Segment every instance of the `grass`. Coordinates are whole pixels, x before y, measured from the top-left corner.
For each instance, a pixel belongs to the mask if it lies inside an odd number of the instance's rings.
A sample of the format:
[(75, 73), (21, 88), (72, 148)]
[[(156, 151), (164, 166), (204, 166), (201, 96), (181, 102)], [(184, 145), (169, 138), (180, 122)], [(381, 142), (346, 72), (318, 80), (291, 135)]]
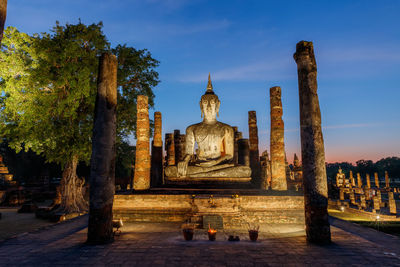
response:
[(377, 214), (363, 214), (353, 213), (345, 209), (343, 212), (335, 209), (328, 209), (329, 215), (344, 220), (358, 224), (362, 226), (372, 228), (379, 231), (393, 235), (400, 236), (400, 221), (389, 221), (377, 220)]
[(400, 222), (396, 221), (350, 221), (358, 224), (362, 226), (369, 227), (382, 232), (398, 236), (400, 237)]

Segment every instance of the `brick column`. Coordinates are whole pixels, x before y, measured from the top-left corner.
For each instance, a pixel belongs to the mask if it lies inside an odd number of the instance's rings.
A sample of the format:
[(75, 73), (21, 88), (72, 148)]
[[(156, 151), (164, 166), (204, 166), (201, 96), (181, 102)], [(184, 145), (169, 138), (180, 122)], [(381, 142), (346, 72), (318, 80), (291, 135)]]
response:
[(163, 147), (162, 136), (162, 116), (161, 112), (154, 112), (154, 136), (152, 145), (151, 162), (151, 186), (157, 186), (163, 184), (163, 150), (162, 145)]
[(167, 166), (171, 166), (175, 165), (175, 151), (174, 138), (174, 134), (170, 133), (167, 133), (165, 136), (165, 149), (167, 153), (167, 158), (166, 160)]
[(390, 187), (389, 176), (387, 171), (385, 171), (385, 187), (389, 189)]
[(374, 173), (375, 183), (376, 187), (379, 188), (380, 187), (379, 182), (379, 177), (377, 172)]
[(175, 129), (177, 130), (174, 130), (174, 136), (173, 134), (174, 141), (175, 159), (175, 164), (177, 165), (180, 160), (181, 162), (182, 154), (181, 148), (181, 144), (180, 135), (181, 137), (180, 130)]
[(137, 126), (136, 131), (137, 135), (135, 168), (134, 177), (134, 190), (146, 190), (150, 188), (150, 166), (149, 139), (150, 135), (149, 122), (148, 97), (143, 95), (138, 95), (137, 100)]
[(265, 150), (260, 158), (261, 170), (261, 189), (268, 190), (270, 186), (271, 178), (270, 164), (268, 152), (269, 151)]
[(362, 182), (360, 174), (361, 173), (357, 173), (357, 184), (359, 188), (362, 188)]
[(355, 180), (353, 176), (353, 173), (350, 169), (350, 175), (349, 173), (350, 178), (349, 176), (351, 185), (353, 187), (357, 186), (356, 185)]
[(282, 119), (283, 112), (282, 108), (281, 95), (281, 88), (277, 86), (270, 88), (270, 114), (271, 120), (270, 143), (271, 165), (271, 188), (274, 190), (287, 190), (286, 171), (285, 161), (284, 140), (284, 123)]
[(366, 176), (366, 181), (367, 189), (370, 189), (371, 188), (370, 179), (370, 174), (367, 173)]
[(392, 192), (388, 192), (388, 198), (389, 206), (389, 210), (391, 214), (396, 214), (397, 212), (396, 206), (396, 202), (394, 198), (394, 193)]
[(300, 125), (303, 175), (303, 182), (305, 205), (305, 214), (307, 241), (319, 244), (326, 244), (331, 242), (331, 235), (327, 209), (328, 201), (328, 193), (325, 160), (324, 144), (321, 125), (321, 116), (317, 91), (317, 69), (312, 42), (301, 41), (296, 46), (296, 51), (294, 58), (297, 64), (299, 89)]
[(249, 154), (249, 144), (248, 139), (239, 139), (238, 142), (238, 164), (241, 165), (249, 166), (250, 165)]
[(249, 148), (250, 166), (252, 173), (251, 172), (252, 181), (254, 185), (259, 188), (260, 186), (260, 172), (259, 149), (258, 144), (259, 146), (258, 137), (258, 131), (257, 122), (256, 111), (249, 111), (248, 114), (249, 139)]

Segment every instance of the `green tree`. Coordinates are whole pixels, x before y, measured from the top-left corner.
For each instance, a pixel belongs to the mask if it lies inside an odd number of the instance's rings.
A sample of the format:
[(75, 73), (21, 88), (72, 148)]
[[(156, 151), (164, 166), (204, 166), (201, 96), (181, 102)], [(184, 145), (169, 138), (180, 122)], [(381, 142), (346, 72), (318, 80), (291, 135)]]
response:
[(87, 25), (80, 23), (74, 25), (68, 24), (64, 26), (57, 24), (50, 33), (45, 33), (30, 35), (23, 33), (12, 27), (6, 29), (2, 45), (0, 64), (1, 89), (0, 102), (0, 135), (8, 138), (10, 147), (18, 151), (22, 149), (31, 150), (44, 156), (48, 162), (55, 162), (61, 164), (63, 171), (61, 184), (62, 202), (61, 208), (65, 212), (79, 212), (87, 209), (87, 205), (82, 196), (83, 182), (76, 176), (76, 168), (79, 161), (89, 162), (91, 153), (91, 141), (95, 100), (97, 87), (98, 57), (103, 51), (110, 51), (118, 56), (118, 91), (117, 126), (118, 138), (117, 142), (121, 143), (123, 139), (134, 133), (136, 118), (136, 96), (143, 93), (149, 97), (149, 105), (153, 106), (154, 95), (151, 88), (158, 84), (158, 74), (154, 69), (160, 63), (146, 50), (139, 50), (123, 45), (119, 45), (112, 49), (102, 31), (102, 23)]

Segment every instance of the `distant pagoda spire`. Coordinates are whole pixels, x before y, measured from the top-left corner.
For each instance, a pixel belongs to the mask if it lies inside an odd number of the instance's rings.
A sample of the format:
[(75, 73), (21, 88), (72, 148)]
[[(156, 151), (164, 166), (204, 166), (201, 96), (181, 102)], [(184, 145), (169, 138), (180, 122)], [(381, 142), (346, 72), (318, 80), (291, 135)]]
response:
[(210, 74), (209, 72), (208, 81), (207, 87), (206, 94), (214, 94), (213, 89), (212, 83), (211, 80)]

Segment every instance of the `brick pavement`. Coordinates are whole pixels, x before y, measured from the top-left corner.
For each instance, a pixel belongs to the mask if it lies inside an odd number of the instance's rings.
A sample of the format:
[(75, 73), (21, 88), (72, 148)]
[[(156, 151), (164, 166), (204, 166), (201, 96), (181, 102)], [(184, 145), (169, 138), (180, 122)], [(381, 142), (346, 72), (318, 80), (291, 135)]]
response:
[[(128, 266), (246, 266), (339, 266), (347, 265), (358, 266), (400, 266), (400, 239), (395, 237), (334, 219), (332, 230), (333, 245), (321, 247), (307, 244), (303, 231), (288, 232), (284, 234), (277, 234), (273, 230), (260, 233), (260, 241), (254, 243), (249, 241), (246, 232), (236, 232), (241, 238), (241, 242), (232, 242), (226, 241), (228, 235), (234, 232), (217, 233), (217, 242), (208, 241), (204, 230), (198, 230), (195, 234), (195, 241), (184, 242), (178, 224), (152, 224), (138, 223), (126, 225), (122, 229), (123, 233), (113, 244), (97, 246), (88, 246), (84, 244), (86, 237), (87, 215), (73, 220), (57, 224), (38, 231), (16, 237), (0, 243), (0, 266), (7, 266), (72, 266), (76, 265), (115, 266), (123, 265)], [(350, 229), (349, 232), (340, 229)]]

